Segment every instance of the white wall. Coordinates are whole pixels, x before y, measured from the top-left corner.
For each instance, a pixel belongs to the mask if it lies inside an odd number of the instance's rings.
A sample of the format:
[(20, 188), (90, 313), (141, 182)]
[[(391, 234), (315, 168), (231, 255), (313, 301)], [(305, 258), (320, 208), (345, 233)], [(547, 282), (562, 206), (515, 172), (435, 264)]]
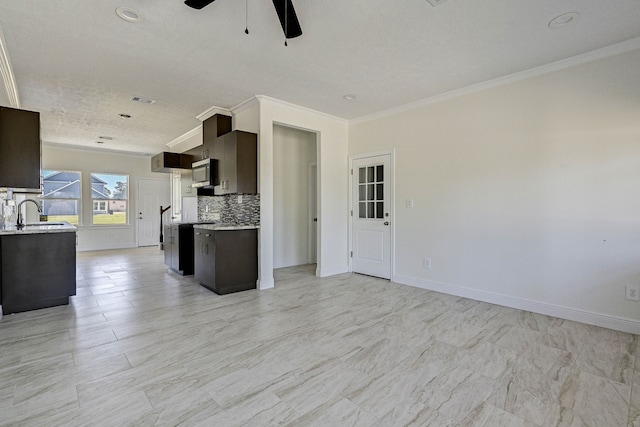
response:
[[(136, 235), (136, 221), (137, 179), (142, 178), (167, 179), (167, 189), (169, 189), (169, 174), (151, 172), (150, 157), (115, 153), (104, 150), (96, 150), (68, 148), (59, 145), (43, 144), (42, 151), (42, 169), (80, 171), (82, 175), (82, 195), (81, 224), (78, 230), (78, 250), (82, 251), (89, 250), (125, 248), (137, 246)], [(129, 224), (125, 226), (91, 226), (92, 208), (91, 189), (88, 183), (91, 172), (125, 174), (129, 176), (129, 210), (128, 214)], [(165, 222), (169, 218), (165, 215)]]
[(283, 126), (277, 125), (273, 128), (274, 196), (273, 231), (274, 235), (273, 254), (273, 267), (278, 268), (299, 265), (308, 263), (310, 258), (309, 245), (309, 165), (316, 162), (316, 135), (313, 133)]
[[(637, 83), (640, 66), (640, 50), (375, 119), (351, 123), (349, 137), (349, 155), (392, 149), (396, 149), (395, 199), (396, 213), (395, 281), (634, 332), (640, 333), (640, 303), (625, 300), (625, 284), (640, 284), (640, 87)], [(432, 270), (422, 268), (423, 257), (432, 258)], [(406, 208), (406, 199), (414, 199), (414, 208)]]
[(318, 269), (317, 274), (321, 276), (327, 276), (348, 271), (347, 251), (348, 247), (348, 194), (346, 190), (348, 183), (348, 125), (346, 121), (330, 116), (263, 96), (258, 96), (233, 109), (235, 126), (240, 129), (245, 129), (259, 134), (259, 186), (260, 198), (259, 289), (266, 289), (274, 286), (273, 273), (274, 223), (274, 164), (273, 127), (278, 124), (308, 131), (317, 134), (318, 194), (318, 228), (319, 252), (317, 256)]
[(318, 183), (318, 225), (319, 253), (317, 258), (318, 266), (317, 274), (322, 277), (342, 273), (348, 271), (348, 191), (348, 147), (348, 124), (343, 120), (265, 97), (260, 97), (260, 138), (261, 152), (260, 157), (261, 231), (265, 231), (265, 247), (261, 252), (263, 272), (272, 271), (273, 225), (273, 124), (281, 124), (317, 133), (319, 178)]

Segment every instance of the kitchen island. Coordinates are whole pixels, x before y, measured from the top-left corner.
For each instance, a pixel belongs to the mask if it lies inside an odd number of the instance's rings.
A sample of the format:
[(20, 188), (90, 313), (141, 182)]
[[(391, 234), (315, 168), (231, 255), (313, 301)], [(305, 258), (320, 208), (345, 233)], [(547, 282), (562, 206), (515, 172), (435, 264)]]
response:
[(242, 291), (256, 288), (258, 273), (257, 238), (257, 225), (236, 225), (219, 223), (210, 225), (202, 224), (194, 225), (194, 233), (195, 277), (201, 285), (220, 295), (229, 293)]
[(11, 226), (0, 227), (0, 305), (4, 314), (8, 314), (67, 304), (71, 295), (76, 295), (76, 227), (65, 222), (57, 223), (48, 223), (27, 224), (22, 228)]

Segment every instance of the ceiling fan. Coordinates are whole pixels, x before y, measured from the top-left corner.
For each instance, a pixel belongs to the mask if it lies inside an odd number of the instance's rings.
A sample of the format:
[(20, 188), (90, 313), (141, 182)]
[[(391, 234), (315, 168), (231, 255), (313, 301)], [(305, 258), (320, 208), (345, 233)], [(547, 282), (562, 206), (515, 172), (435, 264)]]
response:
[[(302, 31), (293, 5), (291, 0), (273, 0), (273, 4), (279, 19), (286, 39), (294, 38), (302, 35)], [(205, 7), (215, 0), (185, 0), (184, 3), (188, 6), (198, 10)]]

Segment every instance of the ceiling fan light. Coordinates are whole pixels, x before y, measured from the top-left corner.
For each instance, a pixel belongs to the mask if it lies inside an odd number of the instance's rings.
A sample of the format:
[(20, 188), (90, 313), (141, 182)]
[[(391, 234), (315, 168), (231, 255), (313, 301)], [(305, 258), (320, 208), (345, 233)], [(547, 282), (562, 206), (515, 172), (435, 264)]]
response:
[(197, 9), (201, 9), (205, 7), (214, 1), (215, 0), (184, 0), (184, 4), (192, 8)]

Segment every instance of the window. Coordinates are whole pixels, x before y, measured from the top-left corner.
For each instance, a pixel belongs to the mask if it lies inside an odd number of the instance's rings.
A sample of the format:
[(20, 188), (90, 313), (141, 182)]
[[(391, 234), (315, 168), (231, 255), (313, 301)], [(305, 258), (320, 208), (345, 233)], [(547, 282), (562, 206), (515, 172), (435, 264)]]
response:
[(43, 193), (41, 197), (43, 210), (42, 215), (46, 216), (46, 221), (52, 222), (65, 221), (78, 226), (80, 222), (81, 190), (81, 172), (65, 171), (43, 170)]
[(91, 190), (93, 202), (92, 224), (97, 225), (123, 225), (128, 224), (128, 176), (102, 173), (91, 173)]
[(107, 202), (105, 201), (94, 201), (93, 204), (93, 210), (94, 212), (98, 211), (102, 212), (106, 212), (107, 208)]
[(359, 218), (364, 219), (383, 219), (384, 205), (384, 165), (376, 165), (374, 166), (360, 167), (358, 173), (359, 177), (358, 181), (359, 189)]

